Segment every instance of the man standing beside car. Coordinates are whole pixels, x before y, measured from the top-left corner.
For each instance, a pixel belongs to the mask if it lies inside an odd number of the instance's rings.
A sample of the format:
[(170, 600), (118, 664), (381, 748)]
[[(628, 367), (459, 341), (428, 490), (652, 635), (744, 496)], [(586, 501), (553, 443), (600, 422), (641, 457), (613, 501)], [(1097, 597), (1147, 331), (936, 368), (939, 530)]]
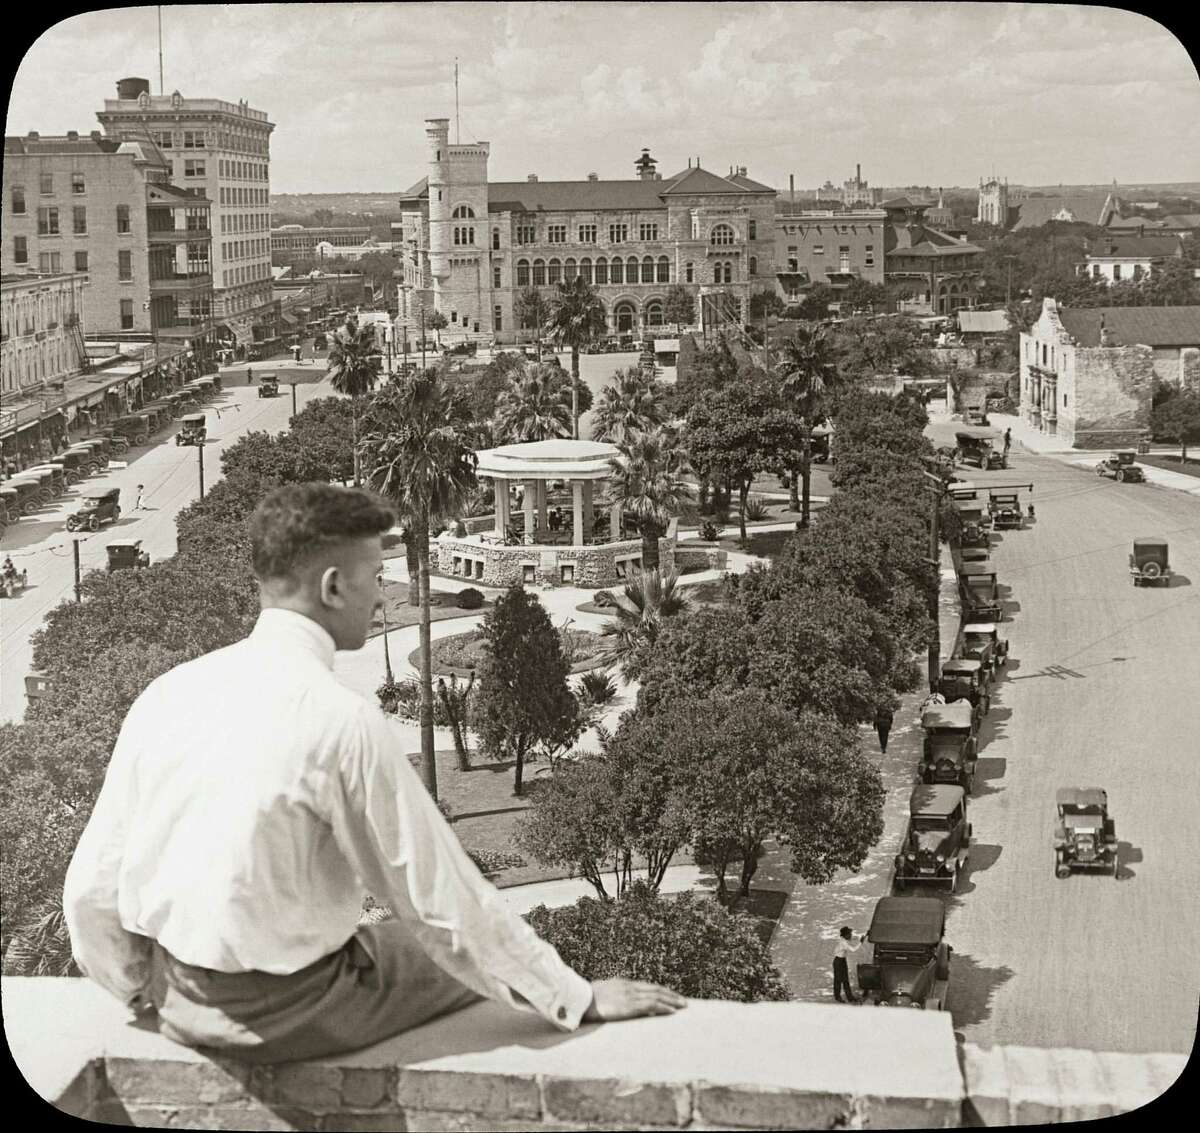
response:
[[(134, 703), (124, 721), (99, 797), (68, 869), (62, 897), (65, 917), (78, 967), (139, 1015), (157, 1010), (161, 1033), (176, 1042), (266, 1064), (323, 1057), (372, 1044), (486, 997), (570, 1031), (582, 1023), (673, 1013), (687, 1002), (668, 988), (636, 980), (584, 980), (516, 914), (471, 861), (405, 755), (403, 740), (378, 705), (350, 691), (332, 673), (335, 650), (361, 650), (381, 601), (382, 537), (397, 521), (390, 507), (363, 490), (314, 483), (286, 485), (267, 494), (250, 519), (251, 550), (262, 610), (250, 637), (174, 668), (153, 681)], [(363, 895), (368, 892), (395, 911), (395, 919), (360, 925)]]
[(841, 993), (844, 988), (847, 1002), (858, 1003), (858, 998), (854, 995), (850, 984), (848, 970), (848, 954), (857, 952), (865, 938), (864, 934), (859, 936), (859, 944), (852, 944), (853, 934), (850, 926), (843, 926), (840, 930), (840, 939), (835, 947), (833, 959), (834, 997), (837, 1002), (843, 1002)]

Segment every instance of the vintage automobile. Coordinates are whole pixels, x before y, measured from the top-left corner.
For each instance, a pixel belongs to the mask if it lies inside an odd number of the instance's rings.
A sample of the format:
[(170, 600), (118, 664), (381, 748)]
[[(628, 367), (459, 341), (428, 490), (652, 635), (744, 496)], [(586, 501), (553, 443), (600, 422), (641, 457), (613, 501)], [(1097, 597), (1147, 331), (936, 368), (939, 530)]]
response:
[(1017, 493), (1013, 492), (991, 491), (989, 494), (988, 509), (995, 529), (1020, 529), (1022, 525), (1022, 510)]
[(68, 486), (66, 482), (64, 470), (61, 465), (49, 463), (32, 466), (25, 470), (25, 474), (49, 478), (49, 488), (54, 499), (66, 494)]
[(888, 896), (877, 901), (867, 936), (873, 950), (871, 962), (857, 964), (858, 985), (864, 996), (878, 1006), (900, 1006), (934, 1010), (945, 1010), (950, 976), (951, 948), (944, 940), (945, 904), (936, 897), (902, 897)]
[(970, 431), (964, 430), (956, 431), (955, 436), (959, 463), (972, 464), (983, 470), (989, 470), (1007, 467), (1007, 460), (1002, 451), (995, 450), (991, 443), (999, 438), (999, 433), (993, 429), (976, 429)]
[(56, 497), (53, 478), (48, 472), (40, 472), (33, 468), (26, 468), (8, 483), (16, 484), (21, 482), (34, 485), (36, 497), (40, 506), (44, 507), (49, 505)]
[(66, 520), (67, 531), (73, 531), (82, 528), (95, 532), (103, 522), (115, 522), (121, 514), (119, 499), (120, 489), (114, 488), (104, 492), (85, 496), (79, 509)]
[(152, 435), (158, 432), (164, 426), (164, 414), (162, 410), (158, 408), (146, 408), (144, 407), (135, 414), (145, 420), (147, 434)]
[(25, 569), (17, 570), (9, 560), (5, 565), (4, 569), (0, 570), (0, 594), (7, 598), (13, 598), (15, 594), (27, 588), (28, 584), (28, 573)]
[(6, 482), (0, 489), (0, 516), (8, 525), (16, 522), (21, 518), (20, 493), (15, 489), (9, 487)]
[(1066, 878), (1075, 870), (1111, 870), (1115, 879), (1119, 872), (1119, 849), (1113, 820), (1109, 818), (1106, 792), (1099, 788), (1060, 788), (1056, 793), (1057, 822), (1054, 839), (1056, 877)]
[(987, 680), (980, 661), (963, 658), (949, 658), (942, 666), (937, 691), (949, 703), (959, 700), (969, 701), (973, 707), (977, 731), (982, 718), (990, 710), (990, 696), (987, 689)]
[(832, 429), (826, 425), (813, 427), (811, 435), (811, 443), (810, 448), (812, 461), (819, 464), (829, 461), (831, 452)]
[(50, 677), (37, 673), (31, 673), (26, 675), (24, 679), (27, 701), (31, 703), (46, 696), (50, 691), (52, 682)]
[(119, 569), (133, 569), (146, 567), (150, 566), (150, 557), (148, 553), (141, 551), (141, 540), (120, 540), (107, 545), (106, 549), (108, 558), (107, 569), (110, 573)]
[(988, 547), (964, 547), (960, 549), (960, 558), (963, 563), (974, 563), (987, 561), (991, 555)]
[(19, 475), (4, 482), (4, 487), (15, 494), (15, 506), (21, 515), (29, 515), (43, 506), (43, 496), (40, 481), (33, 479), (23, 479)]
[(949, 783), (958, 785), (967, 793), (971, 792), (978, 754), (978, 742), (975, 732), (975, 720), (973, 708), (966, 699), (948, 703), (927, 705), (921, 714), (921, 725), (925, 732), (921, 761), (917, 767), (922, 784)]
[(446, 351), (446, 356), (465, 356), (474, 357), (477, 352), (477, 343), (473, 341), (464, 341), (451, 346)]
[(67, 451), (79, 453), (85, 463), (90, 464), (92, 473), (105, 470), (114, 450), (114, 442), (109, 437), (92, 437), (71, 446)]
[(962, 634), (957, 654), (965, 659), (979, 660), (993, 679), (1000, 669), (1008, 660), (1009, 644), (1007, 640), (1000, 639), (996, 625), (991, 622), (969, 622), (962, 627)]
[(1136, 454), (1134, 450), (1115, 450), (1096, 465), (1096, 471), (1098, 475), (1111, 477), (1120, 482), (1144, 482), (1145, 476), (1143, 469), (1136, 462)]
[(90, 453), (85, 453), (71, 448), (50, 458), (48, 463), (61, 468), (66, 486), (73, 486), (91, 474), (94, 467)]
[(117, 419), (112, 425), (112, 431), (114, 439), (119, 436), (124, 438), (128, 447), (136, 447), (145, 445), (149, 438), (148, 422), (140, 415), (129, 415)]
[(953, 506), (960, 523), (960, 533), (959, 537), (960, 547), (978, 547), (987, 548), (990, 544), (990, 519), (980, 502), (972, 500), (955, 501)]
[(118, 432), (112, 424), (103, 428), (98, 437), (90, 438), (90, 440), (107, 440), (110, 446), (110, 450), (113, 455), (120, 455), (126, 452), (131, 446), (130, 439), (122, 433)]
[(955, 501), (973, 501), (978, 499), (978, 488), (975, 482), (956, 480), (948, 484), (946, 491), (949, 497)]
[(1159, 537), (1144, 537), (1133, 540), (1133, 548), (1129, 556), (1129, 570), (1134, 586), (1161, 583), (1169, 587), (1173, 572), (1169, 565), (1169, 546), (1166, 539)]
[(961, 563), (959, 570), (959, 585), (964, 607), (964, 614), (977, 621), (1004, 621), (1004, 611), (1000, 600), (995, 569), (990, 559)]
[(210, 381), (212, 383), (212, 387), (215, 393), (221, 393), (223, 388), (222, 381), (219, 373), (207, 376), (207, 379), (201, 379)]
[(207, 435), (205, 414), (201, 413), (186, 414), (181, 420), (181, 425), (175, 436), (175, 442), (177, 446), (186, 445), (204, 445)]
[(964, 416), (967, 424), (974, 426), (987, 426), (990, 424), (985, 405), (976, 404), (967, 407)]
[(263, 377), (258, 386), (258, 398), (276, 397), (279, 392), (279, 385), (277, 377), (272, 375)]

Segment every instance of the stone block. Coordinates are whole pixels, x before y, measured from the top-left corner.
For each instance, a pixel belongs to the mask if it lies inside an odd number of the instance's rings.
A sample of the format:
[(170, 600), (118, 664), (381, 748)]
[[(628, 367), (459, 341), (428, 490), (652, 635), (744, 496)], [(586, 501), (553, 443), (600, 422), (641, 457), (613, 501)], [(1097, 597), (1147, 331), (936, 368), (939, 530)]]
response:
[(365, 1068), (347, 1067), (342, 1072), (341, 1098), (343, 1105), (355, 1110), (383, 1107), (394, 1108), (392, 1100), (397, 1074), (393, 1068)]
[(394, 1107), (388, 1111), (368, 1114), (345, 1112), (324, 1116), (321, 1127), (329, 1133), (403, 1133), (412, 1128), (404, 1111)]
[(321, 1127), (320, 1119), (308, 1111), (295, 1107), (259, 1105), (254, 1107), (186, 1105), (174, 1106), (139, 1104), (125, 1106), (129, 1121), (133, 1126), (178, 1129), (269, 1131), (319, 1131)]
[(654, 1125), (679, 1127), (688, 1123), (691, 1111), (691, 1096), (689, 1088), (683, 1085), (652, 1084), (625, 1079), (570, 1079), (549, 1077), (543, 1080), (542, 1097), (546, 1114), (553, 1118), (609, 1127), (614, 1122), (639, 1126)]
[(178, 1104), (191, 1106), (232, 1102), (245, 1102), (248, 1098), (249, 1066), (231, 1062), (154, 1059), (135, 1059), (111, 1056), (105, 1059), (105, 1069), (109, 1088), (114, 1096), (126, 1103), (148, 1102), (163, 1105)]
[(273, 1066), (271, 1074), (270, 1092), (267, 1096), (270, 1100), (303, 1107), (318, 1112), (336, 1112), (342, 1105), (342, 1071), (340, 1067), (316, 1063), (301, 1062)]
[(492, 1118), (537, 1118), (541, 1112), (541, 1102), (537, 1083), (532, 1076), (524, 1076), (444, 1070), (412, 1069), (401, 1069), (396, 1090), (396, 1101), (404, 1109), (464, 1112)]
[(858, 1114), (856, 1101), (850, 1095), (837, 1093), (802, 1092), (756, 1086), (733, 1086), (698, 1083), (695, 1087), (695, 1112), (701, 1121), (721, 1127), (727, 1126), (755, 1129), (801, 1129), (854, 1127)]
[(476, 1114), (427, 1110), (408, 1110), (406, 1116), (408, 1133), (525, 1133), (535, 1130), (539, 1133), (557, 1130), (567, 1133), (584, 1128), (578, 1125), (548, 1123), (537, 1119), (510, 1120)]

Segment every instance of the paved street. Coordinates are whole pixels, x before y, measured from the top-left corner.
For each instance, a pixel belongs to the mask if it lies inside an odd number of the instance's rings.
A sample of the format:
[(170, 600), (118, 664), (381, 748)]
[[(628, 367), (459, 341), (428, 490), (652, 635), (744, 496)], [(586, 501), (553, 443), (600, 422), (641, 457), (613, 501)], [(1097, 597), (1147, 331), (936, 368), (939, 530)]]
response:
[[(983, 484), (1034, 480), (1035, 523), (993, 539), (993, 556), (1007, 604), (1011, 661), (997, 686), (981, 738), (981, 756), (971, 811), (975, 837), (966, 882), (952, 904), (946, 933), (955, 950), (950, 1006), (957, 1031), (968, 1041), (1131, 1051), (1189, 1051), (1193, 1042), (1199, 986), (1195, 941), (1200, 933), (1200, 824), (1196, 820), (1200, 726), (1200, 505), (1194, 496), (1149, 485), (1120, 485), (1055, 459), (1014, 452), (1010, 471), (965, 475)], [(1054, 792), (1060, 785), (1105, 787), (1120, 843), (1121, 879), (1081, 873), (1060, 881), (1053, 872)], [(1167, 536), (1176, 577), (1170, 587), (1134, 588), (1126, 572), (1130, 541), (1137, 535)]]
[[(19, 720), (24, 713), (24, 677), (31, 667), (30, 637), (50, 609), (73, 595), (72, 537), (66, 532), (65, 520), (85, 494), (120, 487), (122, 515), (116, 524), (102, 526), (96, 534), (83, 533), (80, 549), (82, 572), (106, 566), (105, 544), (115, 539), (141, 539), (153, 562), (172, 555), (176, 548), (175, 515), (198, 496), (198, 449), (174, 444), (173, 429), (158, 434), (158, 442), (127, 452), (128, 467), (94, 477), (73, 487), (65, 497), (6, 530), (0, 549), (21, 569), (29, 570), (30, 588), (0, 607), (4, 630), (0, 663), (0, 720)], [(220, 453), (249, 430), (277, 431), (286, 427), (293, 406), (289, 388), (284, 387), (275, 399), (259, 399), (256, 387), (229, 387), (205, 408), (210, 433), (204, 452), (206, 488), (220, 477)], [(310, 398), (329, 395), (328, 383), (298, 386), (297, 401), (301, 408)], [(145, 511), (133, 511), (139, 482), (145, 486)], [(270, 367), (271, 363), (257, 363), (255, 369)]]

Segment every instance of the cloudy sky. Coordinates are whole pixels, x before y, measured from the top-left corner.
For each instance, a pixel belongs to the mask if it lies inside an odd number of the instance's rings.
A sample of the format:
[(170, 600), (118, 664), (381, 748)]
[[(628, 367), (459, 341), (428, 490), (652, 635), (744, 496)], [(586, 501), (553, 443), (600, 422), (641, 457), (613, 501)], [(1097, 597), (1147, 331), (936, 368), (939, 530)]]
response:
[[(461, 68), (461, 139), (491, 141), (491, 179), (578, 179), (595, 170), (604, 178), (629, 177), (640, 148), (648, 145), (668, 176), (695, 156), (716, 172), (740, 163), (757, 179), (784, 189), (791, 172), (799, 189), (851, 177), (856, 160), (872, 185), (974, 185), (993, 170), (1016, 183), (1039, 184), (1200, 180), (1200, 78), (1184, 47), (1161, 24), (1127, 11), (1066, 5), (846, 3), (450, 3), (163, 6), (165, 91), (250, 103), (274, 121), (271, 178), (273, 192), (396, 191), (423, 175), (423, 119), (454, 116), (453, 62)], [(155, 7), (109, 9), (73, 17), (48, 29), (24, 56), (13, 82), (5, 133), (89, 131), (98, 127), (94, 114), (126, 74), (147, 77), (159, 93)]]

